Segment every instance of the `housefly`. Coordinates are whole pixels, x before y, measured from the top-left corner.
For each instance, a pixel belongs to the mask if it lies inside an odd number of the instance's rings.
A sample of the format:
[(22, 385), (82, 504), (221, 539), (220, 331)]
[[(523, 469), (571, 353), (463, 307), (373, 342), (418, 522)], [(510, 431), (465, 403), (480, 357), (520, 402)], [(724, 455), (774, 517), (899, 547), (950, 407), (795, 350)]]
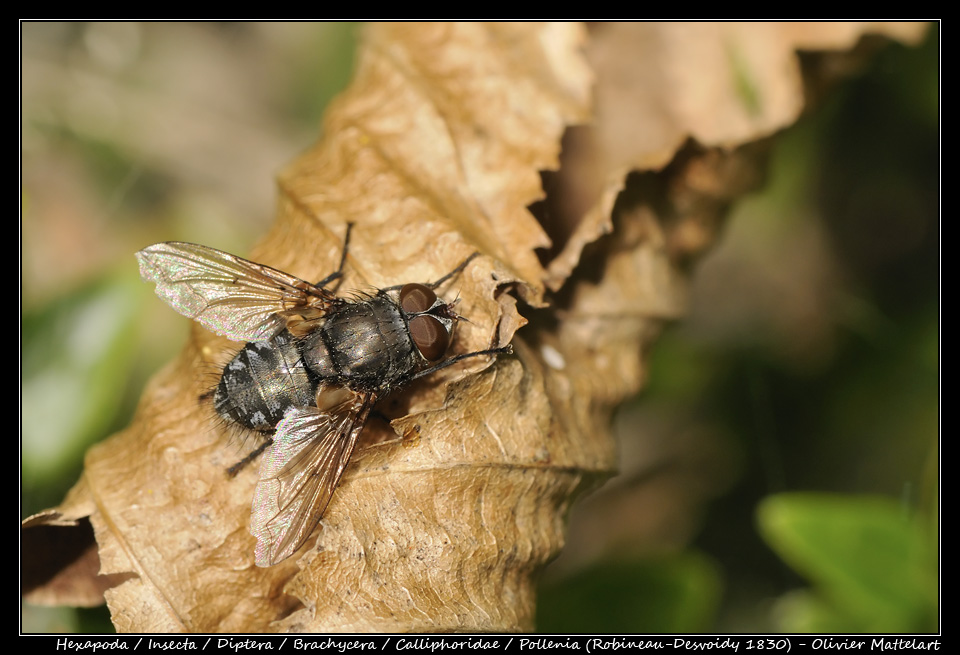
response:
[(248, 342), (224, 369), (213, 395), (214, 409), (226, 420), (264, 434), (264, 444), (237, 466), (264, 452), (254, 496), (250, 532), (257, 540), (255, 556), (257, 566), (271, 566), (293, 555), (313, 532), (329, 503), (376, 400), (406, 384), (469, 357), (512, 353), (511, 345), (444, 358), (460, 316), (434, 292), (437, 287), (463, 270), (475, 254), (434, 283), (397, 285), (369, 294), (338, 295), (326, 287), (341, 277), (350, 235), (348, 227), (339, 269), (314, 285), (281, 271), (209, 247), (179, 242), (158, 243), (137, 253), (142, 279), (155, 283), (157, 295), (177, 311), (230, 340)]

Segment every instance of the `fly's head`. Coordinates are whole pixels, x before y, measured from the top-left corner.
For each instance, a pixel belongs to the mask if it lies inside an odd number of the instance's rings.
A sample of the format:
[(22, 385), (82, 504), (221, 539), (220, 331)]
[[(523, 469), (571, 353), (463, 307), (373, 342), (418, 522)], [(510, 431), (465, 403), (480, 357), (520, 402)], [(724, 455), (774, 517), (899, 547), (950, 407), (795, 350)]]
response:
[(439, 298), (430, 286), (417, 283), (408, 283), (399, 290), (399, 305), (408, 323), (411, 337), (416, 348), (426, 362), (435, 363), (442, 359), (452, 341), (455, 325), (460, 318), (453, 310), (453, 304), (448, 304)]

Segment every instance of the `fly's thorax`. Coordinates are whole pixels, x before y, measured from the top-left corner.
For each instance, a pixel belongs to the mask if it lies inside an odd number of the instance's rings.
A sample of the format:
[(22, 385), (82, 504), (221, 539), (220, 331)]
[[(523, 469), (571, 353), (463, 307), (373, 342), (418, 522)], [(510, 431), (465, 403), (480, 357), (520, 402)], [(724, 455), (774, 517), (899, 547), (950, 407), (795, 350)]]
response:
[(417, 367), (419, 362), (402, 310), (388, 297), (379, 295), (362, 301), (350, 304), (328, 315), (322, 326), (304, 338), (301, 349), (305, 361), (315, 375), (322, 380), (360, 390), (384, 390), (396, 384)]
[(404, 288), (399, 295), (399, 301), (393, 297), (397, 292), (382, 292), (376, 296), (347, 305), (328, 315), (321, 327), (303, 338), (299, 347), (309, 371), (324, 383), (342, 385), (358, 390), (385, 392), (409, 379), (419, 369), (443, 356), (449, 343), (454, 321), (446, 315), (436, 316), (425, 314), (447, 306), (438, 302), (432, 291), (423, 287), (433, 299), (425, 307), (422, 301), (404, 301)]

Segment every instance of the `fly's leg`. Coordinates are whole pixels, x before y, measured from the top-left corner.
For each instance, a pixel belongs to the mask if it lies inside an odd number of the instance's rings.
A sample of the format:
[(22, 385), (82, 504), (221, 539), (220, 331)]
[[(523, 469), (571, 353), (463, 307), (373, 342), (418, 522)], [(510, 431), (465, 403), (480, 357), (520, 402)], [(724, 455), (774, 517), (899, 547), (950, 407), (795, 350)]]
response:
[(429, 289), (434, 289), (438, 287), (446, 281), (462, 272), (473, 259), (479, 256), (479, 252), (474, 252), (456, 267), (445, 275), (434, 282), (426, 285)]
[[(434, 282), (423, 284), (430, 289), (435, 289), (451, 278), (462, 272), (470, 262), (480, 254), (479, 252), (475, 252), (470, 255), (452, 270)], [(403, 288), (403, 284), (380, 289), (381, 292), (389, 291), (393, 291)]]
[(337, 270), (318, 282), (314, 285), (321, 288), (332, 282), (341, 278), (347, 255), (350, 237), (351, 232), (353, 228), (353, 223), (348, 223), (347, 226), (341, 258)]
[(267, 448), (274, 443), (272, 437), (265, 436), (264, 441), (255, 449), (241, 460), (227, 469), (227, 472), (230, 477), (236, 477), (237, 474), (250, 463), (254, 460)]
[(438, 364), (420, 371), (408, 379), (411, 381), (430, 374), (463, 360), (468, 358), (487, 355), (494, 356), (502, 354), (513, 354), (513, 346), (509, 344), (508, 345), (496, 348), (479, 351), (457, 355)]

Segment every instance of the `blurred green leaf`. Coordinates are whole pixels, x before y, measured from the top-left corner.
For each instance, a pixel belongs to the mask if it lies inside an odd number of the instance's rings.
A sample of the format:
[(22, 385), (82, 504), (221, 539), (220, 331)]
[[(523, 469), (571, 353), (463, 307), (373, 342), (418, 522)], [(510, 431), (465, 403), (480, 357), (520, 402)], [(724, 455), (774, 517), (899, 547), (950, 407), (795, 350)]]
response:
[(136, 328), (142, 294), (134, 285), (132, 273), (102, 278), (26, 312), (22, 320), (22, 360), (25, 373), (22, 386), (23, 431), (22, 436), (23, 475), (25, 494), (32, 502), (21, 510), (27, 515), (57, 501), (76, 478), (82, 454), (89, 445), (102, 437), (128, 417), (133, 403), (128, 389), (137, 358), (139, 332)]
[(904, 509), (893, 500), (877, 497), (797, 493), (773, 496), (765, 500), (758, 510), (759, 525), (764, 538), (789, 565), (815, 584), (816, 595), (791, 595), (781, 608), (784, 628), (791, 631), (906, 632), (936, 631), (937, 564), (918, 517), (905, 514)]
[(705, 631), (712, 625), (719, 601), (721, 585), (720, 576), (713, 562), (694, 550), (665, 556), (604, 562), (588, 568), (556, 584), (542, 586), (539, 593), (537, 629), (542, 632), (577, 633), (671, 632), (676, 633)]

